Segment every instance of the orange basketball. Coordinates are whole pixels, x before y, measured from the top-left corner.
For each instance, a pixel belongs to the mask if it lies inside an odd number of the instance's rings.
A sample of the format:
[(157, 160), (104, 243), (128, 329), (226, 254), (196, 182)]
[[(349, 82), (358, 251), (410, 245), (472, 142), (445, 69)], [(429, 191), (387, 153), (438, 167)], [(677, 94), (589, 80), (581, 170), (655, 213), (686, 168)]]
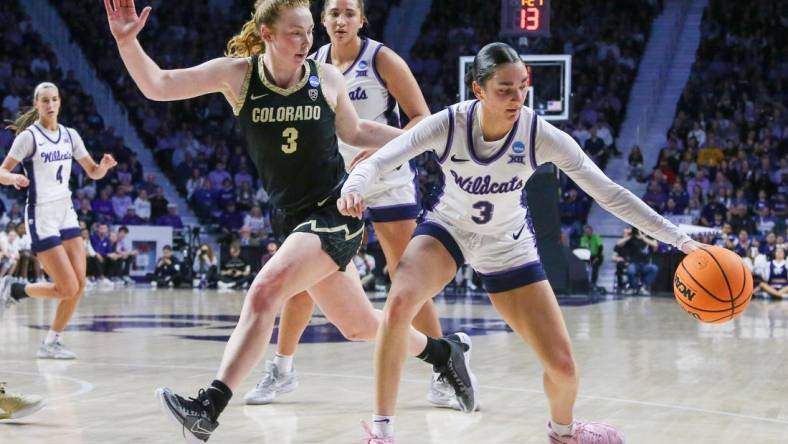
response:
[(675, 273), (673, 286), (675, 298), (681, 307), (694, 318), (707, 323), (723, 323), (738, 317), (747, 307), (751, 299), (753, 288), (753, 279), (750, 272), (736, 253), (720, 247), (712, 246), (693, 252), (684, 258)]

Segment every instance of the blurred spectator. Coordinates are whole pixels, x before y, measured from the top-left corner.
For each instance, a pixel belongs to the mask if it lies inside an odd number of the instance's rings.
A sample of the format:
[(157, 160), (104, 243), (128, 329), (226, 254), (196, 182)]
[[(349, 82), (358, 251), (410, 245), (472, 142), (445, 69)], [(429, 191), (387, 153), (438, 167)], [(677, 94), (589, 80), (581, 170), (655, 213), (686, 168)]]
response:
[(146, 223), (150, 220), (151, 214), (151, 204), (148, 198), (148, 194), (146, 190), (140, 189), (138, 193), (133, 205), (136, 215), (143, 219)]
[(250, 227), (242, 226), (239, 230), (239, 237), (238, 242), (242, 247), (247, 246), (259, 246), (262, 244), (262, 240), (260, 238), (256, 238), (252, 237)]
[(101, 261), (94, 248), (90, 239), (90, 232), (87, 228), (81, 229), (81, 235), (86, 253), (87, 261), (86, 276), (91, 283), (96, 282), (103, 283), (106, 285), (111, 285), (111, 282), (104, 277), (102, 269), (103, 269)]
[(375, 265), (375, 260), (371, 255), (367, 253), (366, 248), (363, 246), (352, 260), (358, 271), (362, 286), (366, 291), (375, 290), (375, 277), (374, 273)]
[(627, 178), (628, 181), (633, 178), (638, 181), (641, 181), (643, 176), (643, 169), (644, 159), (640, 147), (636, 144), (632, 149), (628, 157), (629, 171)]
[(192, 268), (193, 274), (193, 287), (202, 289), (207, 288), (214, 288), (217, 281), (217, 259), (214, 255), (210, 246), (206, 244), (201, 244), (195, 255)]
[(649, 296), (651, 286), (656, 278), (658, 269), (656, 265), (649, 263), (649, 247), (656, 248), (658, 244), (655, 240), (651, 239), (639, 232), (638, 228), (628, 227), (624, 231), (624, 236), (616, 243), (620, 255), (627, 264), (626, 272), (628, 280), (630, 292), (633, 294), (641, 293)]
[(136, 214), (136, 208), (133, 206), (128, 207), (126, 215), (120, 219), (119, 223), (130, 226), (139, 225), (143, 225), (147, 222)]
[(115, 265), (114, 261), (110, 256), (113, 251), (113, 245), (110, 237), (109, 226), (105, 223), (100, 223), (98, 226), (97, 232), (91, 236), (91, 243), (93, 248), (96, 253), (96, 257), (101, 266), (101, 273), (106, 279), (111, 280), (115, 277), (114, 273)]
[(177, 206), (174, 204), (167, 204), (167, 214), (160, 216), (156, 221), (156, 225), (163, 226), (170, 226), (177, 229), (183, 228), (183, 223), (181, 218), (177, 213)]
[(277, 242), (271, 240), (266, 246), (266, 253), (262, 256), (261, 261), (260, 268), (262, 268), (274, 255), (278, 249), (279, 246)]
[(774, 258), (768, 262), (764, 275), (762, 276), (763, 280), (759, 285), (759, 289), (765, 292), (769, 295), (776, 298), (788, 298), (788, 270), (786, 266), (785, 255), (785, 246), (780, 246), (774, 250)]
[(254, 237), (263, 238), (267, 237), (272, 230), (269, 218), (263, 214), (260, 206), (255, 205), (244, 219), (243, 225), (249, 228)]
[(173, 255), (171, 245), (165, 245), (162, 250), (162, 254), (157, 261), (154, 275), (151, 284), (154, 288), (158, 286), (163, 286), (176, 287), (180, 285), (181, 281), (181, 262)]
[(133, 262), (138, 254), (137, 250), (132, 249), (130, 243), (126, 238), (130, 230), (125, 226), (121, 226), (117, 232), (117, 239), (115, 243), (114, 250), (110, 255), (115, 264), (115, 271), (114, 273), (115, 279), (128, 285), (132, 285), (136, 282), (130, 276), (130, 272)]
[(240, 257), (241, 247), (238, 243), (232, 243), (229, 250), (230, 256), (221, 269), (218, 285), (219, 289), (234, 289), (247, 288), (251, 282), (252, 277), (250, 265), (246, 263), (244, 259)]
[[(16, 226), (16, 232), (18, 237), (16, 243), (16, 248), (18, 256), (15, 275), (24, 281), (33, 282), (37, 282), (41, 276), (41, 267), (36, 257), (32, 251), (32, 240), (26, 231), (26, 224), (23, 223)], [(32, 279), (28, 278), (32, 271)]]
[(584, 225), (583, 234), (580, 239), (579, 247), (587, 249), (590, 251), (590, 259), (589, 263), (592, 269), (591, 278), (591, 283), (594, 288), (597, 285), (599, 269), (603, 261), (603, 243), (601, 237), (593, 232), (591, 225)]

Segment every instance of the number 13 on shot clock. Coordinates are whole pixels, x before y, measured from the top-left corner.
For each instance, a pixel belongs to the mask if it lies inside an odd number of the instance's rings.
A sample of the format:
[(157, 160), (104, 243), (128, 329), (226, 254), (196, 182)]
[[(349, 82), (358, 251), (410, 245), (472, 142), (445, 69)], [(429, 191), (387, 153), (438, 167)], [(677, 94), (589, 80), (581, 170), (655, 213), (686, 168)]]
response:
[(550, 0), (501, 0), (501, 34), (511, 36), (524, 36), (528, 37), (545, 36), (549, 36), (550, 32)]

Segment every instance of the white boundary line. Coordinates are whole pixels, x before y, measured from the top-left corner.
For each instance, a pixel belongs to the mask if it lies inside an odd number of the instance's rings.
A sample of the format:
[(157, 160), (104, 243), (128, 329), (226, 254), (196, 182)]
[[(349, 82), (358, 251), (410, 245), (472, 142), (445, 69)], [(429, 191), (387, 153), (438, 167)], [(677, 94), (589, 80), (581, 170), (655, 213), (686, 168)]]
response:
[[(588, 395), (577, 395), (581, 399), (591, 399), (666, 409), (692, 412), (723, 416), (788, 425), (788, 420), (770, 418), (702, 408), (620, 398)], [(95, 366), (128, 367), (166, 369), (185, 369), (211, 371), (215, 371), (216, 367), (168, 365), (125, 363), (104, 363), (79, 361), (72, 364)], [(82, 385), (81, 389), (73, 393), (47, 399), (55, 400), (78, 396), (92, 391), (94, 386), (88, 382), (73, 378), (56, 375), (50, 375), (75, 382)], [(302, 375), (314, 376), (328, 378), (339, 378), (363, 380), (373, 380), (374, 376), (353, 375), (298, 371)], [(490, 385), (480, 385), (479, 388), (509, 392), (518, 392), (538, 394), (543, 394), (542, 390), (525, 389)], [(426, 380), (403, 378), (401, 382), (424, 384)], [(10, 373), (30, 375), (41, 375), (40, 373), (26, 372), (4, 371), (4, 373)], [(0, 362), (13, 363), (25, 363), (30, 361), (14, 360), (0, 360)]]
[(73, 392), (57, 396), (49, 396), (41, 395), (47, 402), (61, 400), (80, 396), (88, 393), (94, 390), (94, 385), (89, 382), (79, 379), (71, 377), (58, 375), (53, 373), (39, 372), (8, 371), (7, 371), (3, 369), (2, 373), (26, 375), (41, 377), (50, 377), (62, 379), (78, 384), (80, 388)]

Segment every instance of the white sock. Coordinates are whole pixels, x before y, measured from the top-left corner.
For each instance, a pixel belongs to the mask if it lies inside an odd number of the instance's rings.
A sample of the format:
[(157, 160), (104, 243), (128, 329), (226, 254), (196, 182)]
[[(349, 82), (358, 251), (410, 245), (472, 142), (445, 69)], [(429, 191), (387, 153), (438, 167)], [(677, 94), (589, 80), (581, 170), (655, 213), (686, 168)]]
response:
[(59, 341), (62, 337), (62, 332), (56, 332), (50, 329), (45, 340), (45, 344), (49, 345)]
[(394, 437), (394, 416), (387, 416), (373, 415), (372, 424), (372, 432), (375, 437), (380, 438)]
[(554, 421), (551, 421), (551, 427), (554, 432), (561, 436), (573, 436), (573, 422), (567, 425), (563, 425), (558, 423)]
[(287, 356), (276, 353), (272, 362), (277, 366), (281, 373), (286, 374), (291, 373), (293, 368), (293, 361), (294, 355)]

